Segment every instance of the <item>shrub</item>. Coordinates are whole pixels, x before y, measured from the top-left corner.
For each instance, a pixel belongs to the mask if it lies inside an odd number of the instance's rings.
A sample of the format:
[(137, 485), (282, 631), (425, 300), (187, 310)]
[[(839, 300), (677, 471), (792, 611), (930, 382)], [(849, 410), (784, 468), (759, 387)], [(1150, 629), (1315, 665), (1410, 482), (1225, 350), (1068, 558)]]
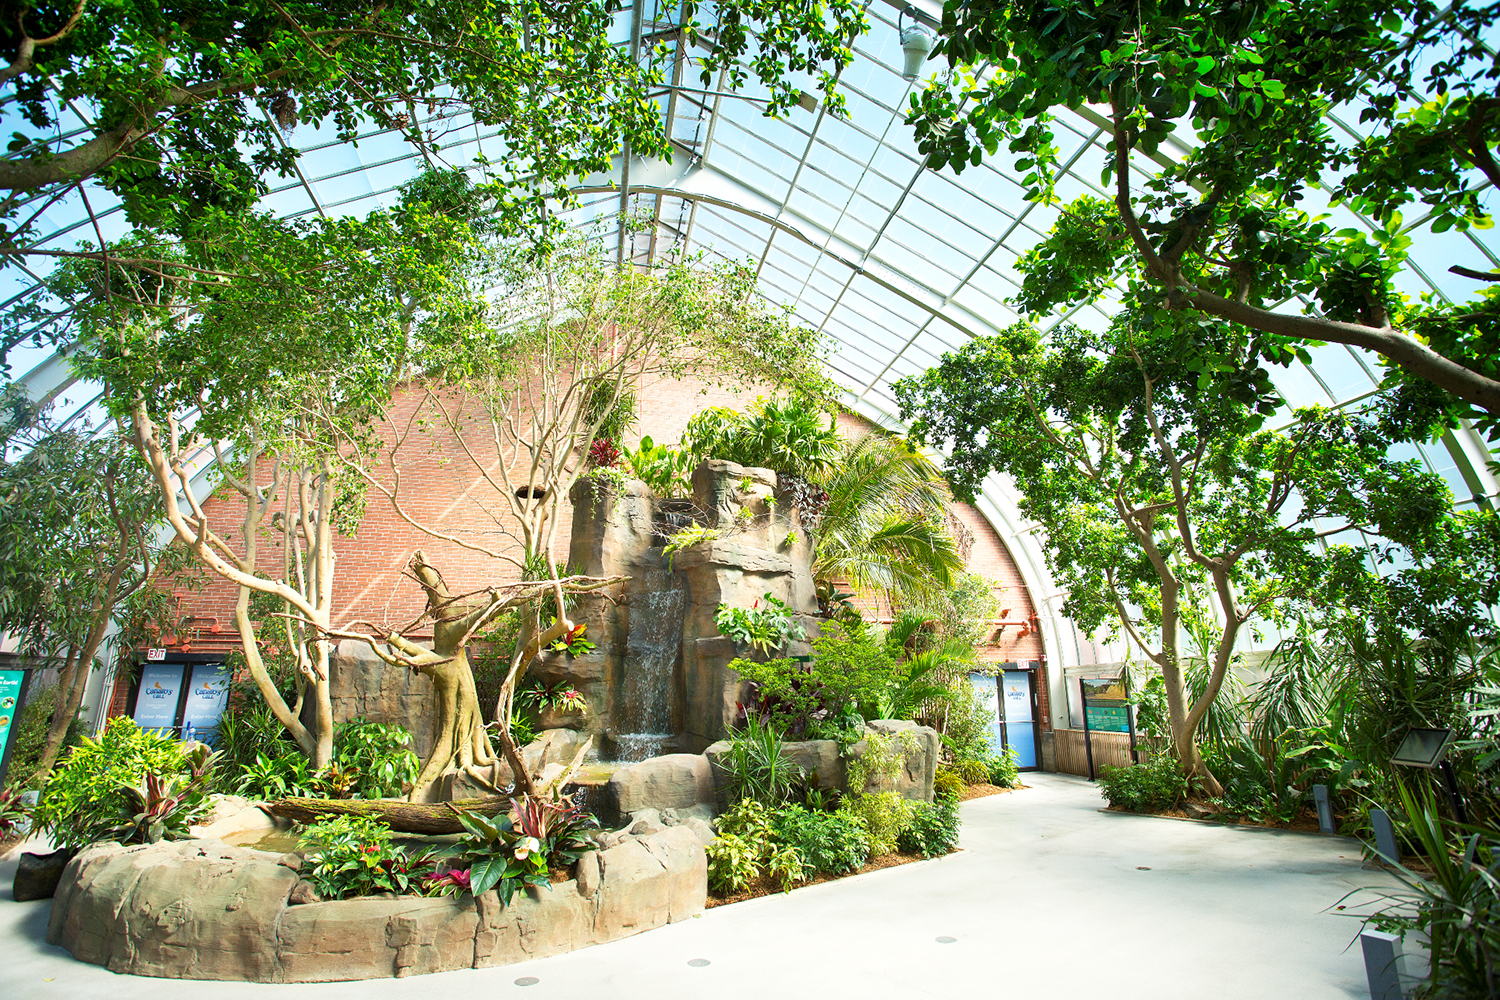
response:
[(898, 680), (905, 677), (878, 632), (861, 624), (829, 623), (812, 643), (815, 658), (810, 665), (784, 659), (760, 663), (737, 659), (729, 665), (751, 683), (752, 700), (745, 711), (754, 712), (792, 736), (837, 739), (845, 743), (861, 738), (864, 720), (859, 715), (859, 706), (885, 703)]
[(305, 756), (293, 744), (282, 742), (283, 752), (275, 757), (258, 752), (252, 762), (241, 766), (233, 787), (237, 794), (268, 800), (286, 797), (371, 798), (399, 797), (418, 777), (420, 761), (410, 749), (411, 737), (403, 727), (356, 718), (339, 726), (334, 735), (334, 759), (327, 768), (314, 772)]
[(957, 804), (951, 800), (932, 803), (915, 803), (909, 825), (897, 838), (897, 845), (904, 853), (920, 853), (924, 858), (947, 854), (956, 848), (959, 836), (960, 818)]
[(354, 776), (350, 788), (350, 796), (361, 798), (399, 797), (418, 778), (420, 761), (411, 748), (411, 735), (403, 727), (355, 718), (341, 725), (334, 734), (335, 766)]
[[(58, 848), (79, 848), (95, 841), (114, 836), (125, 804), (123, 788), (140, 786), (148, 774), (163, 778), (189, 770), (185, 751), (202, 744), (185, 744), (175, 738), (144, 730), (128, 717), (112, 718), (98, 740), (85, 737), (56, 765), (35, 809), (34, 824), (38, 832), (46, 833)], [(194, 817), (190, 811), (184, 818), (189, 821)]]
[[(40, 788), (40, 782), (34, 780), (36, 768), (40, 763), (51, 721), (56, 708), (58, 694), (56, 683), (48, 685), (38, 685), (32, 688), (13, 724), (15, 732), (6, 786), (13, 789)], [(87, 726), (81, 718), (76, 717), (70, 722), (64, 737), (60, 754), (77, 745), (87, 734)]]
[(940, 768), (935, 775), (934, 788), (935, 797), (940, 800), (947, 801), (956, 801), (962, 798), (966, 784), (958, 774), (948, 768)]
[(710, 885), (715, 891), (725, 894), (740, 892), (764, 873), (771, 875), (786, 892), (804, 877), (805, 861), (796, 845), (776, 841), (772, 825), (772, 813), (764, 804), (751, 799), (743, 799), (723, 814), (718, 821), (718, 837), (707, 846)]
[(840, 805), (839, 812), (846, 814), (862, 828), (869, 855), (876, 856), (892, 853), (896, 848), (898, 840), (911, 824), (914, 811), (914, 804), (892, 791), (886, 791), (847, 796)]
[(1110, 805), (1138, 812), (1160, 811), (1171, 807), (1187, 792), (1187, 780), (1181, 773), (1176, 760), (1169, 753), (1151, 756), (1145, 763), (1127, 767), (1101, 766), (1098, 780), (1102, 793)]
[(960, 759), (951, 766), (951, 772), (966, 784), (979, 784), (989, 782), (990, 772), (990, 767), (985, 761), (976, 759)]
[(706, 848), (709, 885), (714, 891), (725, 895), (741, 892), (760, 875), (761, 846), (749, 839), (733, 834), (720, 833)]
[(459, 857), (467, 866), (465, 883), (433, 886), (438, 893), (466, 889), (477, 895), (495, 887), (507, 906), (516, 892), (528, 886), (549, 885), (549, 870), (569, 866), (592, 846), (591, 832), (595, 825), (592, 817), (562, 800), (523, 796), (512, 800), (511, 814), (490, 818), (474, 812), (457, 811), (466, 835), (442, 854), (446, 857)]
[(998, 787), (1013, 788), (1019, 784), (1019, 768), (1018, 757), (1014, 749), (1008, 746), (999, 754), (991, 755), (988, 761), (989, 777), (988, 782)]
[(841, 812), (821, 812), (794, 805), (776, 812), (772, 820), (773, 838), (776, 843), (796, 848), (809, 869), (835, 875), (860, 870), (868, 860), (868, 850), (863, 829), (849, 814)]
[(846, 765), (847, 785), (852, 795), (858, 795), (873, 781), (890, 781), (897, 777), (908, 755), (921, 753), (913, 731), (905, 730), (898, 735), (872, 732), (866, 734), (864, 739), (865, 747), (863, 754), (848, 761)]
[(721, 765), (727, 770), (731, 797), (737, 800), (752, 799), (770, 806), (776, 806), (788, 801), (804, 779), (803, 770), (784, 753), (782, 737), (773, 726), (763, 724), (754, 716), (749, 716), (743, 731), (732, 738)]

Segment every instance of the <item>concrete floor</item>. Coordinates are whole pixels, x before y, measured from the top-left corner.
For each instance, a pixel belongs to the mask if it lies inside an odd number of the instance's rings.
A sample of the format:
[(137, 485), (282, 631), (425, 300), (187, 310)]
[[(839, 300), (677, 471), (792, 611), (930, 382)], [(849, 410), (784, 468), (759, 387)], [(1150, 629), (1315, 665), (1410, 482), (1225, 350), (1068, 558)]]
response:
[(676, 925), (604, 946), (506, 968), (357, 983), (281, 986), (236, 983), (185, 983), (115, 975), (43, 943), (50, 902), (14, 904), (8, 896), (14, 863), (0, 866), (0, 998), (158, 998), (183, 991), (212, 998), (448, 998), (476, 993), (526, 998), (794, 998), (832, 1000), (928, 997), (980, 1000), (995, 997), (1215, 998), (1368, 998), (1357, 937), (1359, 921), (1332, 911), (1346, 893), (1361, 886), (1390, 884), (1382, 872), (1362, 867), (1357, 841), (1102, 813), (1096, 787), (1080, 778), (1026, 774), (1030, 789), (966, 803), (961, 853), (717, 909)]

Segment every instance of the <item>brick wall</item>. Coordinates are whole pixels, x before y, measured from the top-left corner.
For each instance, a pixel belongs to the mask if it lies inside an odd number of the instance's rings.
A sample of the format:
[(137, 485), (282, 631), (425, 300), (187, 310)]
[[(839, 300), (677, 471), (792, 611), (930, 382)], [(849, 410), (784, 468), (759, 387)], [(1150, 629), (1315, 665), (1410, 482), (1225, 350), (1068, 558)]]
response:
[[(334, 624), (364, 620), (400, 624), (416, 617), (426, 605), (421, 589), (402, 572), (414, 549), (422, 548), (456, 593), (517, 579), (520, 571), (511, 562), (423, 533), (401, 517), (385, 497), (371, 489), (364, 515), (353, 538), (335, 537)], [(407, 390), (397, 394), (384, 435), (388, 443), (406, 431), (398, 462), (403, 476), (398, 498), (410, 517), (502, 555), (518, 556), (521, 547), (512, 533), (516, 525), (494, 483), (479, 471), (451, 432), (416, 429), (412, 419), (425, 404), (421, 391)], [(984, 658), (995, 661), (1040, 659), (1040, 636), (1017, 637), (1018, 627), (1035, 611), (1015, 563), (993, 526), (972, 506), (956, 504), (955, 515), (973, 536), (969, 568), (993, 581), (1001, 607), (1011, 609)], [(741, 408), (755, 395), (662, 379), (644, 387), (639, 394), (637, 434), (649, 434), (657, 442), (677, 442), (692, 415), (713, 404)], [(171, 638), (169, 644), (180, 651), (215, 652), (236, 649), (240, 641), (232, 623), (236, 588), (212, 575), (204, 588), (179, 592), (179, 608), (191, 617), (184, 635)], [(203, 504), (216, 530), (240, 552), (238, 524), (244, 508), (237, 495), (224, 488)], [(572, 511), (565, 498), (552, 551), (558, 560), (568, 553)], [(260, 543), (261, 566), (279, 576), (282, 557), (277, 538), (264, 534)], [(466, 437), (479, 459), (491, 463), (490, 477), (498, 480), (493, 454), (479, 450), (489, 431), (483, 421)], [(121, 682), (111, 696), (110, 715), (124, 713), (128, 685)], [(861, 434), (869, 425), (856, 417), (844, 416), (840, 428), (849, 435)], [(879, 595), (861, 595), (882, 618)], [(381, 480), (391, 484), (388, 466)]]

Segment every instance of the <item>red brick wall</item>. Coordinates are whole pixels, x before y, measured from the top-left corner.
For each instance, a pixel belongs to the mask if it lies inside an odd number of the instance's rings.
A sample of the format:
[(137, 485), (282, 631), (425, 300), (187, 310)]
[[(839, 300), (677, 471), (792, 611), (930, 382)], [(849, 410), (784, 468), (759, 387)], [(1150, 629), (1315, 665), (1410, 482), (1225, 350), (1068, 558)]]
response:
[[(334, 622), (338, 625), (362, 619), (393, 623), (414, 619), (426, 605), (420, 589), (402, 572), (414, 549), (422, 548), (456, 593), (516, 579), (519, 571), (509, 562), (425, 534), (403, 520), (384, 496), (371, 489), (365, 514), (353, 538), (335, 538)], [(501, 532), (514, 523), (496, 489), (481, 476), (450, 433), (412, 432), (401, 449), (401, 503), (413, 517), (447, 533), (513, 556), (520, 552), (519, 543)], [(995, 529), (972, 506), (956, 505), (955, 515), (973, 535), (969, 569), (993, 581), (1001, 607), (1011, 609), (986, 656), (986, 660), (1039, 660), (1042, 650), (1038, 634), (1017, 638), (1018, 627), (1035, 611), (1015, 563)], [(743, 407), (754, 394), (738, 394), (693, 383), (660, 380), (639, 392), (637, 434), (648, 434), (658, 442), (677, 442), (691, 415), (710, 405)], [(233, 624), (234, 586), (212, 576), (206, 588), (179, 594), (181, 609), (192, 616), (187, 633), (171, 644), (179, 649), (205, 653), (233, 649), (240, 643)], [(237, 495), (225, 489), (203, 505), (217, 531), (240, 552), (238, 523), (244, 509)], [(393, 441), (421, 402), (423, 394), (412, 389), (398, 394), (385, 440)], [(565, 498), (553, 551), (554, 559), (567, 557), (572, 511)], [(262, 567), (278, 575), (282, 556), (274, 538), (264, 536), (260, 545)], [(113, 693), (110, 715), (124, 713), (127, 685), (121, 683)], [(844, 433), (860, 434), (869, 426), (858, 417), (841, 418)], [(470, 442), (484, 441), (484, 434), (475, 434)], [(475, 443), (475, 455), (486, 457)]]

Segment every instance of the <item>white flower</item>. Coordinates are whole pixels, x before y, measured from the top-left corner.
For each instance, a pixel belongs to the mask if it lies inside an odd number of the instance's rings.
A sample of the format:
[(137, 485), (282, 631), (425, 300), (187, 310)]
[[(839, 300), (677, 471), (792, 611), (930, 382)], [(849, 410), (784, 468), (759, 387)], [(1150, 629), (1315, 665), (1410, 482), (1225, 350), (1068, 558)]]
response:
[(515, 858), (518, 860), (525, 860), (532, 852), (541, 851), (541, 842), (536, 837), (524, 837), (517, 842), (515, 850)]

